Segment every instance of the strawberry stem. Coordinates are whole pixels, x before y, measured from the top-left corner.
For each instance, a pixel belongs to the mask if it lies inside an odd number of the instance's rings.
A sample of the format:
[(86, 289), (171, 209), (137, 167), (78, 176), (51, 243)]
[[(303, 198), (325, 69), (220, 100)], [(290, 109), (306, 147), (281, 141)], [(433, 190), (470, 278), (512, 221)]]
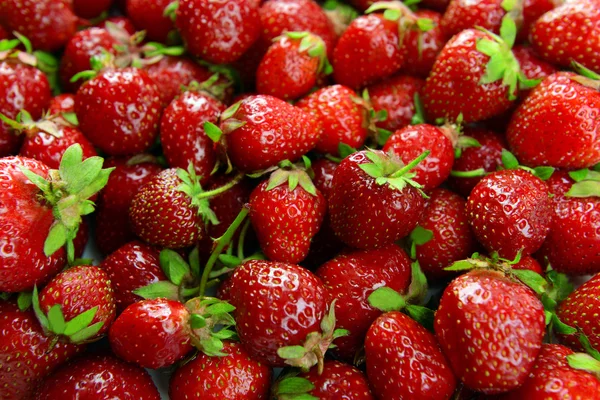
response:
[(208, 191), (203, 192), (195, 197), (199, 200), (210, 198), (225, 192), (234, 186), (242, 180), (245, 174), (241, 173), (236, 175), (233, 179), (224, 185), (218, 188)]
[(413, 160), (408, 164), (390, 176), (391, 178), (395, 178), (403, 176), (404, 174), (408, 172), (415, 167), (429, 155), (432, 152), (428, 150), (423, 152), (423, 153)]

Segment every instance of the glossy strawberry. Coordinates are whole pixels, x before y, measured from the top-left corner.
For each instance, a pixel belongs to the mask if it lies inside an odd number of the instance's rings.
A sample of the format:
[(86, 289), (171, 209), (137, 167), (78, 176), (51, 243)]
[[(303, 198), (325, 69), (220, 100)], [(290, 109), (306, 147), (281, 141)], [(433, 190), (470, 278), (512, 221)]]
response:
[(334, 172), (338, 165), (337, 163), (326, 158), (321, 158), (313, 161), (311, 166), (314, 175), (312, 180), (316, 188), (328, 199), (330, 195), (332, 184)]
[(365, 341), (365, 352), (367, 368), (367, 374), (377, 397), (393, 400), (411, 398), (422, 398), (449, 399), (454, 391), (456, 380), (448, 363), (441, 351), (434, 335), (405, 314), (396, 311), (385, 313), (374, 321), (367, 334)]
[(425, 78), (429, 75), (437, 56), (444, 46), (449, 37), (442, 30), (440, 25), (441, 15), (435, 11), (425, 10), (419, 10), (415, 12), (415, 16), (422, 21), (429, 20), (431, 25), (430, 29), (423, 31), (419, 28), (418, 24), (413, 24), (405, 33), (403, 43), (407, 53), (406, 58), (413, 62), (406, 62), (402, 68), (402, 72), (414, 76)]
[(74, 112), (75, 95), (68, 93), (65, 93), (52, 97), (48, 105), (47, 109), (49, 114), (53, 114), (70, 113)]
[(100, 16), (104, 12), (108, 12), (113, 0), (73, 0), (73, 10), (76, 15), (82, 18), (87, 19), (92, 19)]
[(126, 13), (137, 29), (146, 31), (146, 37), (150, 40), (165, 43), (169, 41), (171, 32), (174, 30), (174, 25), (169, 16), (164, 15), (165, 9), (172, 2), (169, 0), (126, 0)]
[(416, 94), (420, 94), (425, 81), (415, 77), (402, 75), (398, 75), (367, 87), (372, 106), (375, 112), (379, 112), (383, 110), (387, 113), (387, 118), (376, 122), (376, 126), (393, 132), (410, 124), (411, 120), (415, 113), (414, 99)]
[(139, 367), (122, 361), (111, 355), (92, 354), (72, 361), (65, 365), (45, 379), (36, 391), (35, 400), (51, 400), (59, 398), (117, 398), (125, 400), (160, 400), (160, 395), (148, 372)]
[(112, 325), (109, 332), (109, 338), (112, 350), (120, 358), (126, 361), (135, 363), (143, 367), (154, 369), (169, 366), (180, 360), (192, 350), (188, 322), (190, 314), (183, 304), (175, 301), (160, 298), (152, 300), (144, 300), (130, 305), (122, 312)]
[(513, 269), (530, 270), (540, 275), (544, 275), (544, 270), (541, 265), (536, 259), (531, 256), (523, 256), (517, 263), (511, 266)]
[(466, 29), (473, 28), (480, 26), (498, 34), (502, 19), (507, 12), (502, 5), (502, 0), (477, 0), (473, 1), (463, 0), (451, 0), (449, 3), (441, 21), (441, 29), (448, 38)]
[[(540, 59), (534, 51), (532, 47), (528, 46), (515, 46), (513, 49), (513, 53), (518, 61), (522, 72), (529, 79), (538, 79), (542, 80), (548, 76), (558, 71), (554, 66)], [(520, 97), (523, 98), (530, 93), (530, 89), (521, 90)]]
[(491, 174), (483, 178), (474, 188), (468, 198), (466, 209), (469, 222), (478, 241), (490, 251), (496, 251), (504, 258), (513, 259), (520, 250), (525, 255), (531, 254), (539, 249), (550, 229), (552, 218), (552, 204), (549, 194), (548, 186), (539, 178), (524, 170), (502, 170)]
[(456, 376), (468, 388), (488, 394), (508, 392), (521, 386), (526, 380), (540, 350), (545, 332), (545, 318), (543, 305), (532, 290), (519, 282), (514, 282), (498, 272), (486, 270), (477, 270), (465, 274), (453, 280), (445, 290), (435, 315), (434, 326), (437, 339)]
[(171, 400), (186, 400), (195, 396), (203, 399), (214, 400), (226, 398), (230, 399), (265, 400), (269, 398), (269, 391), (271, 380), (271, 371), (268, 366), (252, 359), (242, 345), (234, 342), (224, 342), (223, 352), (227, 355), (219, 357), (211, 357), (201, 353), (174, 372), (169, 385), (169, 392)]

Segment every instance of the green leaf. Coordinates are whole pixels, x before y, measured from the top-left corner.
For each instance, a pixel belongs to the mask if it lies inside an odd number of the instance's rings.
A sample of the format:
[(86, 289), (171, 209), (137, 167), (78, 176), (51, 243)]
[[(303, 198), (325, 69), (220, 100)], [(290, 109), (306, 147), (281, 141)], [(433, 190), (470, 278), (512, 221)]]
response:
[(19, 308), (19, 310), (24, 311), (30, 308), (32, 304), (32, 296), (33, 296), (32, 292), (20, 292), (17, 298), (17, 304)]
[(541, 179), (545, 181), (549, 179), (552, 175), (553, 174), (555, 169), (552, 167), (545, 166), (542, 166), (534, 168), (534, 175)]
[(503, 0), (501, 4), (501, 6), (506, 12), (510, 12), (511, 11), (516, 7), (517, 3), (518, 0)]
[(311, 383), (308, 379), (299, 377), (290, 377), (284, 379), (278, 383), (277, 390), (277, 394), (300, 394), (309, 392), (315, 388), (314, 384)]
[(96, 336), (103, 326), (105, 322), (100, 321), (77, 332), (69, 336), (71, 342), (76, 343), (81, 343), (86, 341)]
[(78, 126), (78, 120), (76, 114), (73, 112), (63, 112), (61, 115), (63, 119), (64, 119), (71, 124), (75, 126)]
[(301, 346), (297, 345), (298, 346), (290, 346), (282, 347), (277, 350), (277, 354), (283, 359), (293, 359), (302, 358), (306, 353), (307, 352), (305, 348)]
[(35, 185), (41, 190), (41, 191), (46, 192), (50, 191), (50, 186), (48, 181), (42, 177), (38, 175), (26, 168), (21, 166), (19, 166), (20, 171)]
[(39, 298), (38, 293), (37, 286), (34, 286), (33, 292), (32, 295), (32, 304), (34, 312), (41, 326), (46, 330), (48, 329), (49, 323), (47, 318), (43, 311), (41, 309), (39, 303)]
[(220, 351), (224, 348), (223, 342), (219, 339), (215, 337), (211, 336), (210, 338), (204, 339), (200, 341), (201, 350), (206, 354), (210, 356), (226, 356), (227, 354)]
[(218, 126), (208, 121), (204, 123), (203, 127), (206, 134), (212, 141), (216, 143), (219, 142), (223, 133), (221, 129)]
[(433, 232), (420, 226), (418, 226), (411, 232), (410, 237), (411, 241), (415, 243), (417, 245), (422, 245), (430, 241), (433, 237)]
[(190, 275), (191, 273), (189, 266), (181, 256), (176, 252), (169, 249), (165, 249), (160, 252), (159, 258), (161, 267), (168, 278), (173, 284), (178, 285), (182, 283), (184, 277)]
[(50, 256), (64, 246), (67, 241), (67, 229), (63, 224), (59, 222), (55, 222), (50, 229), (49, 233), (44, 244), (44, 252), (46, 256)]
[(63, 333), (66, 327), (66, 323), (61, 308), (60, 304), (55, 304), (49, 309), (48, 313), (49, 329), (54, 333), (59, 335)]
[(595, 349), (591, 344), (588, 337), (583, 333), (582, 332), (579, 336), (579, 341), (583, 348), (590, 356), (599, 361), (600, 361), (600, 352)]
[(401, 15), (402, 15), (400, 10), (396, 9), (386, 9), (383, 14), (383, 17), (387, 20), (392, 21), (396, 21), (400, 19)]
[(375, 178), (382, 177), (383, 175), (383, 171), (381, 167), (373, 163), (367, 163), (363, 164), (360, 164), (359, 167), (370, 176)]
[(206, 318), (201, 315), (197, 314), (191, 314), (190, 319), (190, 324), (193, 330), (194, 329), (200, 329), (206, 327), (207, 323)]
[(554, 270), (546, 272), (546, 277), (551, 284), (551, 292), (553, 300), (558, 303), (562, 302), (574, 289), (573, 284), (569, 280), (568, 276), (564, 273), (560, 273)]
[(157, 282), (151, 283), (146, 286), (133, 290), (133, 293), (145, 299), (167, 298), (167, 299), (176, 301), (179, 300), (179, 292), (178, 287), (169, 281), (159, 281)]
[(11, 50), (17, 47), (21, 42), (17, 39), (5, 39), (0, 41), (0, 52)]
[(476, 48), (479, 52), (488, 56), (491, 57), (494, 55), (499, 53), (501, 49), (500, 44), (496, 42), (492, 41), (488, 39), (479, 39), (476, 44)]
[(16, 31), (13, 31), (14, 36), (24, 45), (26, 52), (31, 54), (33, 52), (33, 48), (30, 40), (25, 36)]
[(94, 318), (98, 310), (98, 305), (80, 314), (67, 322), (63, 334), (70, 337), (76, 333), (86, 328), (90, 325)]
[(222, 329), (216, 332), (212, 332), (211, 335), (217, 338), (222, 340), (226, 340), (234, 338), (237, 336), (236, 332), (228, 329)]
[(600, 362), (589, 355), (584, 353), (575, 353), (567, 356), (567, 359), (569, 366), (575, 369), (582, 370), (595, 373), (600, 373)]
[(535, 272), (530, 270), (526, 270), (512, 269), (512, 272), (519, 280), (538, 294), (544, 293), (547, 285), (546, 280), (542, 276)]
[(512, 153), (505, 149), (502, 149), (502, 157), (501, 155), (503, 165), (505, 169), (514, 169), (518, 168), (519, 164), (519, 162), (515, 156)]
[(501, 24), (500, 31), (500, 35), (505, 41), (509, 48), (512, 48), (514, 45), (517, 33), (517, 27), (515, 22), (510, 15), (506, 14), (503, 18)]
[(347, 143), (340, 142), (338, 146), (338, 151), (341, 159), (342, 158), (343, 159), (356, 152), (357, 150), (346, 144)]
[(579, 182), (572, 185), (570, 189), (566, 194), (567, 197), (575, 197), (579, 198), (594, 197), (600, 197), (600, 182), (596, 181), (587, 180)]
[(435, 315), (434, 311), (426, 307), (414, 305), (406, 305), (406, 311), (410, 317), (416, 321), (430, 331), (433, 331), (434, 315)]
[(571, 335), (577, 333), (577, 329), (570, 326), (561, 321), (558, 316), (554, 313), (552, 315), (552, 322), (554, 330), (556, 333), (564, 335)]
[(469, 260), (462, 260), (455, 262), (443, 270), (447, 271), (463, 271), (470, 270), (476, 268)]
[(371, 293), (368, 297), (369, 304), (374, 307), (385, 312), (392, 311), (397, 311), (402, 309), (406, 306), (406, 302), (403, 296), (394, 290), (388, 287), (383, 286), (377, 289)]
[(220, 301), (220, 302), (214, 304), (206, 308), (205, 313), (211, 315), (217, 315), (222, 314), (229, 313), (235, 310), (234, 306), (224, 301)]
[(432, 30), (435, 26), (434, 21), (428, 18), (418, 18), (417, 21), (417, 25), (420, 31), (422, 32), (426, 32)]

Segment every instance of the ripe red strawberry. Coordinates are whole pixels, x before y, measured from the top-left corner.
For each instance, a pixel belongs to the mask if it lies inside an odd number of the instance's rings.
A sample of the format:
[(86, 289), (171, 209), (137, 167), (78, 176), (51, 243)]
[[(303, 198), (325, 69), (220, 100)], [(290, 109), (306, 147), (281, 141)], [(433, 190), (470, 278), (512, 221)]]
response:
[(539, 262), (534, 258), (530, 256), (524, 256), (515, 264), (511, 265), (512, 269), (529, 270), (535, 272), (540, 275), (543, 275), (544, 273), (543, 269)]
[(340, 85), (333, 85), (322, 88), (302, 99), (296, 105), (300, 108), (311, 113), (317, 118), (321, 132), (320, 139), (315, 148), (317, 152), (339, 155), (339, 144), (343, 143), (353, 148), (360, 148), (364, 144), (369, 132), (370, 117), (366, 102), (362, 99), (350, 88)]
[(109, 9), (113, 0), (73, 0), (73, 5), (72, 5), (74, 13), (78, 16), (85, 19), (92, 19), (100, 16), (103, 12), (107, 12)]
[(258, 5), (252, 2), (243, 0), (236, 0), (225, 2), (209, 2), (202, 0), (181, 0), (177, 9), (176, 25), (186, 45), (187, 50), (193, 55), (213, 63), (221, 64), (236, 61), (258, 38), (260, 34), (260, 18), (258, 12)]
[(165, 157), (170, 166), (176, 168), (186, 168), (192, 162), (202, 185), (208, 182), (217, 162), (218, 155), (213, 141), (206, 133), (204, 127), (205, 122), (217, 123), (221, 113), (225, 110), (226, 106), (207, 92), (200, 90), (191, 90), (184, 93), (172, 101), (165, 109), (161, 118), (160, 139)]
[(96, 218), (96, 242), (100, 250), (105, 254), (111, 253), (135, 238), (129, 223), (129, 208), (134, 197), (140, 188), (151, 180), (153, 176), (159, 173), (162, 169), (153, 157), (142, 155), (127, 158), (107, 159), (106, 166), (115, 168), (109, 178), (108, 182), (99, 197)]
[(29, 38), (34, 48), (49, 52), (61, 49), (76, 32), (78, 19), (73, 12), (69, 1), (61, 0), (1, 0), (0, 5), (0, 24), (10, 32), (16, 31)]
[(171, 0), (126, 0), (126, 13), (137, 29), (146, 31), (146, 36), (148, 40), (166, 43), (169, 41), (171, 32), (175, 29), (173, 22), (169, 16), (164, 16), (165, 8), (171, 4)]
[(208, 400), (229, 399), (265, 400), (269, 398), (269, 392), (271, 380), (271, 371), (268, 366), (252, 359), (242, 345), (234, 342), (224, 342), (223, 351), (226, 355), (219, 357), (211, 357), (201, 353), (175, 371), (169, 385), (169, 394), (171, 400), (185, 400), (195, 397)]
[(420, 159), (415, 160), (410, 164), (405, 166), (401, 161), (380, 151), (358, 151), (344, 159), (335, 171), (329, 201), (329, 210), (332, 227), (338, 237), (346, 244), (353, 247), (364, 249), (380, 247), (393, 242), (409, 234), (416, 225), (424, 209), (425, 204), (419, 189), (420, 185), (410, 179), (415, 175), (409, 172)]
[(400, 47), (397, 22), (387, 20), (380, 14), (371, 14), (355, 18), (341, 36), (334, 50), (332, 62), (334, 70), (334, 78), (337, 83), (347, 86), (353, 89), (357, 89), (376, 82), (393, 74), (403, 65), (405, 57), (405, 50)]
[[(220, 224), (212, 225), (212, 224), (207, 227), (208, 238), (220, 238), (234, 221), (242, 209), (248, 202), (253, 186), (249, 180), (243, 179), (225, 191), (211, 198), (211, 207), (217, 218)], [(213, 190), (226, 185), (231, 182), (233, 178), (229, 176), (218, 175), (220, 176), (213, 176), (207, 187), (208, 190)], [(234, 238), (239, 235), (239, 231), (236, 231)]]
[(259, 93), (273, 96), (283, 99), (296, 99), (306, 94), (317, 84), (318, 80), (331, 72), (331, 67), (327, 60), (325, 42), (318, 36), (308, 32), (286, 32), (272, 43), (258, 66), (256, 77), (256, 88)]
[(36, 391), (35, 400), (52, 400), (60, 398), (71, 398), (75, 399), (92, 398), (108, 398), (150, 400), (160, 400), (160, 395), (148, 372), (139, 367), (122, 361), (111, 355), (91, 354), (72, 361), (62, 367), (44, 380)]
[(242, 171), (249, 172), (265, 169), (276, 165), (283, 160), (295, 161), (314, 147), (320, 138), (316, 120), (313, 116), (294, 106), (274, 97), (266, 95), (253, 95), (232, 106), (224, 112), (221, 118), (221, 128), (224, 132), (228, 155), (235, 166)]
[(548, 186), (540, 179), (529, 172), (518, 169), (516, 170), (504, 170), (492, 173), (481, 180), (472, 191), (468, 198), (466, 210), (472, 230), (479, 242), (489, 251), (497, 251), (502, 258), (513, 259), (519, 251), (528, 256), (539, 249), (550, 229), (552, 218), (552, 204), (549, 194)]
[[(541, 16), (531, 27), (530, 40), (533, 48), (542, 58), (556, 65), (567, 67), (571, 65), (572, 61), (576, 61), (590, 69), (600, 72), (600, 59), (596, 56), (600, 50), (600, 45), (597, 41), (584, 39), (597, 36), (597, 25), (600, 21), (600, 2), (596, 0), (581, 0), (574, 2), (566, 2)], [(577, 32), (577, 35), (571, 35), (570, 32)]]
[[(554, 66), (540, 59), (531, 47), (527, 46), (515, 46), (513, 49), (513, 53), (518, 61), (522, 72), (529, 79), (538, 79), (542, 80), (548, 76), (558, 71)], [(522, 89), (520, 95), (521, 99), (530, 93), (531, 89)]]
[[(307, 369), (317, 364), (319, 357), (314, 352), (326, 350), (334, 337), (332, 316), (327, 314), (327, 293), (321, 281), (309, 271), (297, 265), (263, 260), (249, 260), (237, 267), (227, 282), (229, 302), (236, 308), (233, 314), (236, 321), (236, 328), (242, 344), (251, 357), (272, 366), (283, 366), (287, 363)], [(279, 349), (294, 347), (306, 345), (305, 351), (289, 354)]]
[(349, 330), (349, 335), (335, 339), (336, 348), (332, 349), (333, 353), (345, 361), (352, 362), (358, 350), (362, 347), (366, 333), (373, 321), (382, 313), (368, 302), (368, 298), (375, 289), (385, 286), (403, 294), (407, 289), (410, 282), (411, 270), (410, 260), (404, 251), (393, 243), (379, 249), (372, 250), (346, 251), (319, 267), (315, 273), (322, 281), (331, 299), (338, 299), (335, 305), (336, 323), (337, 327)]
[(456, 380), (448, 363), (441, 351), (434, 335), (408, 316), (396, 311), (384, 314), (374, 321), (367, 334), (365, 341), (365, 352), (368, 376), (376, 396), (383, 399), (396, 400), (411, 398), (449, 399), (454, 391), (456, 384)]
[(50, 115), (55, 114), (70, 113), (74, 113), (75, 95), (68, 93), (64, 93), (53, 97), (50, 101), (47, 107), (48, 112)]
[(442, 16), (438, 12), (427, 10), (419, 10), (415, 12), (416, 19), (423, 21), (427, 20), (432, 26), (428, 29), (424, 31), (420, 29), (418, 23), (414, 23), (407, 30), (404, 35), (403, 43), (407, 53), (406, 58), (411, 61), (404, 64), (401, 72), (414, 76), (425, 78), (429, 75), (437, 56), (444, 46), (450, 36), (446, 36), (442, 31), (440, 24)]
[(45, 335), (32, 310), (22, 312), (15, 304), (0, 300), (0, 332), (2, 332), (3, 343), (0, 347), (0, 359), (2, 364), (0, 376), (0, 390), (4, 399), (26, 399), (31, 397), (37, 385), (41, 379), (84, 348), (83, 346), (58, 342), (52, 347), (52, 339)]
[(9, 39), (11, 36), (6, 30), (4, 27), (0, 26), (0, 40)]
[(438, 188), (431, 193), (425, 211), (417, 229), (424, 229), (429, 231), (429, 240), (422, 244), (415, 243), (416, 257), (423, 271), (429, 279), (433, 279), (448, 276), (449, 272), (443, 269), (457, 261), (470, 257), (477, 247), (477, 243), (470, 229), (465, 208), (466, 202), (460, 196), (445, 189)]
[(327, 199), (329, 198), (331, 190), (333, 177), (335, 170), (339, 164), (326, 158), (321, 158), (313, 161), (311, 167), (315, 176), (312, 179), (315, 186), (323, 195)]
[(532, 166), (549, 165), (555, 167), (573, 169), (590, 167), (600, 162), (600, 137), (593, 133), (600, 125), (591, 110), (600, 106), (600, 94), (596, 88), (600, 83), (600, 76), (596, 75), (594, 80), (568, 72), (559, 72), (548, 77), (537, 87), (529, 95), (513, 114), (507, 133), (507, 139), (512, 151), (523, 164)]
[(376, 113), (384, 110), (387, 114), (387, 118), (376, 122), (376, 126), (393, 132), (410, 124), (411, 120), (415, 113), (415, 95), (420, 93), (424, 85), (424, 81), (416, 77), (401, 75), (397, 75), (381, 82), (367, 87), (371, 103), (373, 108)]
[(126, 361), (135, 363), (145, 368), (159, 368), (169, 366), (180, 360), (193, 349), (190, 337), (190, 328), (188, 324), (190, 314), (183, 304), (175, 301), (160, 299), (145, 300), (131, 304), (119, 316), (112, 325), (109, 332), (109, 338), (112, 350), (120, 358)]
[(540, 259), (545, 259), (551, 264), (553, 269), (571, 275), (582, 275), (600, 272), (600, 253), (598, 249), (600, 245), (600, 234), (597, 221), (600, 216), (600, 195), (591, 193), (584, 193), (572, 198), (570, 190), (573, 186), (574, 181), (568, 176), (566, 172), (556, 171), (548, 181), (548, 185), (552, 194), (553, 220), (550, 231), (538, 254)]
[(507, 11), (502, 7), (503, 0), (477, 0), (473, 1), (455, 0), (451, 0), (440, 22), (441, 28), (445, 35), (448, 37), (455, 35), (466, 29), (474, 28), (479, 26), (498, 34), (502, 19), (505, 15)]

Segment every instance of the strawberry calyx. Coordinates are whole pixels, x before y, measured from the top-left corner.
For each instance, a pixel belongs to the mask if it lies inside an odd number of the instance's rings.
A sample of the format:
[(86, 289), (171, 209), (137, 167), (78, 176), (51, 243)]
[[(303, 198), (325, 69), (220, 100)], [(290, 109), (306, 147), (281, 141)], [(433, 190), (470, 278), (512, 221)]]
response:
[(432, 20), (428, 18), (418, 18), (410, 8), (408, 5), (400, 1), (383, 1), (372, 4), (365, 12), (365, 14), (383, 10), (383, 17), (387, 20), (397, 22), (398, 26), (399, 46), (403, 46), (404, 36), (407, 30), (417, 30), (422, 33), (430, 30), (434, 28), (434, 24)]
[(441, 124), (440, 129), (443, 133), (450, 141), (454, 149), (455, 158), (459, 158), (461, 156), (464, 149), (472, 147), (481, 147), (481, 144), (475, 139), (464, 134), (463, 127), (463, 115), (461, 112), (457, 117), (455, 121), (446, 120), (444, 119), (436, 120), (436, 124)]
[(600, 352), (592, 346), (587, 336), (579, 329), (579, 336), (578, 338), (581, 345), (585, 351), (585, 353), (582, 352), (573, 354), (567, 356), (567, 360), (570, 367), (590, 373), (600, 380)]
[[(299, 186), (305, 191), (313, 196), (317, 196), (316, 189), (312, 181), (314, 174), (311, 168), (311, 162), (309, 158), (303, 155), (302, 159), (302, 163), (298, 163), (294, 164), (287, 160), (280, 162), (278, 167), (268, 169), (264, 172), (272, 171), (270, 175), (266, 189), (267, 192), (286, 183), (290, 192), (294, 191)], [(256, 174), (252, 174), (252, 178), (256, 176)]]
[(231, 86), (232, 82), (226, 79), (222, 79), (220, 73), (214, 73), (213, 75), (203, 82), (193, 81), (186, 86), (181, 86), (181, 92), (191, 91), (198, 92), (204, 92), (216, 98), (221, 101), (225, 100), (226, 92)]
[(188, 301), (185, 305), (190, 313), (189, 323), (191, 340), (194, 346), (208, 356), (226, 356), (227, 354), (222, 352), (223, 346), (223, 340), (230, 340), (236, 338), (236, 332), (231, 328), (235, 326), (235, 321), (230, 313), (235, 310), (235, 307), (227, 302), (213, 297), (197, 297)]
[(288, 346), (282, 347), (277, 350), (277, 354), (289, 365), (293, 367), (297, 367), (306, 372), (312, 367), (317, 365), (319, 374), (322, 374), (324, 365), (324, 356), (327, 350), (333, 346), (332, 343), (336, 338), (349, 335), (349, 331), (342, 329), (335, 329), (336, 320), (335, 315), (335, 307), (336, 299), (330, 305), (327, 315), (325, 315), (320, 324), (321, 332), (312, 332), (308, 334), (303, 345)]
[(581, 64), (573, 60), (572, 65), (573, 69), (580, 75), (569, 78), (576, 82), (584, 86), (600, 91), (600, 74), (597, 73), (587, 68)]
[(50, 170), (47, 179), (40, 176), (24, 167), (20, 167), (22, 173), (34, 184), (40, 189), (40, 196), (51, 206), (55, 220), (52, 225), (44, 245), (44, 254), (49, 257), (62, 247), (66, 246), (67, 259), (70, 265), (74, 260), (74, 247), (73, 242), (78, 231), (82, 216), (92, 213), (96, 205), (89, 199), (98, 192), (107, 184), (109, 176), (114, 168), (102, 168), (104, 160), (100, 157), (96, 156), (83, 160), (83, 152), (80, 144), (74, 144), (65, 151), (62, 157), (59, 168)]
[(324, 11), (328, 18), (332, 22), (336, 35), (339, 37), (343, 33), (353, 20), (357, 18), (360, 14), (354, 8), (349, 5), (336, 0), (326, 0), (323, 6)]
[(333, 68), (329, 62), (327, 56), (327, 51), (326, 46), (321, 37), (309, 32), (285, 32), (282, 36), (276, 37), (274, 41), (282, 40), (282, 38), (288, 38), (300, 42), (298, 50), (301, 53), (306, 53), (312, 58), (318, 58), (319, 62), (317, 72), (319, 74), (328, 75), (333, 72)]
[(530, 168), (522, 165), (521, 166), (518, 160), (509, 150), (503, 149), (501, 155), (502, 167), (498, 169), (515, 170), (520, 169), (528, 172), (544, 181), (548, 180), (554, 172), (555, 168), (547, 166), (542, 166), (534, 168)]
[(170, 18), (174, 23), (176, 19), (176, 13), (179, 6), (179, 2), (180, 1), (176, 0), (168, 4), (165, 8), (163, 12), (163, 16)]
[[(0, 61), (11, 61), (18, 62), (35, 67), (48, 74), (56, 73), (58, 69), (58, 62), (56, 58), (49, 53), (33, 49), (31, 42), (28, 38), (16, 31), (12, 32), (16, 39), (8, 39), (0, 40)], [(19, 45), (23, 47), (25, 51), (18, 49)]]
[(0, 114), (0, 120), (17, 132), (23, 133), (28, 137), (34, 137), (40, 132), (44, 132), (55, 137), (59, 138), (63, 136), (62, 127), (74, 125), (69, 120), (73, 121), (72, 116), (66, 114), (70, 114), (72, 113), (54, 114), (45, 114), (40, 120), (36, 121), (33, 120), (30, 113), (23, 109), (19, 112), (14, 120)]
[(338, 152), (339, 156), (337, 157), (334, 156), (330, 154), (326, 154), (325, 157), (329, 160), (339, 164), (341, 161), (350, 155), (358, 151), (358, 150), (342, 142), (341, 141), (338, 145)]
[(416, 258), (416, 246), (425, 244), (431, 240), (434, 236), (433, 231), (422, 227), (418, 225), (419, 226), (415, 227), (408, 237), (408, 240), (410, 244), (410, 256), (414, 261)]
[(319, 400), (319, 398), (308, 394), (315, 388), (314, 384), (305, 378), (299, 377), (292, 373), (287, 375), (274, 384), (273, 390), (274, 400)]
[(600, 171), (598, 171), (587, 169), (583, 169), (569, 172), (569, 175), (575, 182), (566, 194), (567, 197), (585, 198), (590, 197), (600, 197)]
[(363, 128), (367, 129), (369, 136), (374, 139), (375, 145), (383, 146), (392, 133), (392, 132), (376, 126), (376, 122), (381, 122), (387, 120), (388, 116), (387, 110), (380, 110), (376, 112), (373, 107), (368, 90), (366, 87), (363, 91), (361, 96), (352, 96), (351, 100), (360, 107), (363, 115)]

